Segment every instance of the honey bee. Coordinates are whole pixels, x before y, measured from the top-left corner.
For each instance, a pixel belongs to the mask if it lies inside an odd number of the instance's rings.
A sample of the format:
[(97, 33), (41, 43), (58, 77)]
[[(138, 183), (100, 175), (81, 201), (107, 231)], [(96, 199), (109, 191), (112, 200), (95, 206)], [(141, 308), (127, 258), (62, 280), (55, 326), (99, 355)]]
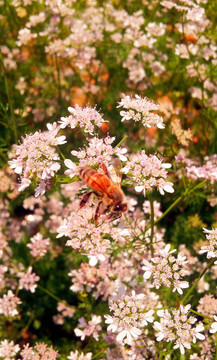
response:
[(96, 209), (94, 219), (96, 227), (97, 223), (99, 217), (109, 211), (111, 212), (107, 217), (107, 219), (111, 219), (114, 215), (114, 219), (119, 218), (123, 212), (127, 211), (127, 205), (124, 201), (125, 196), (120, 186), (121, 182), (121, 163), (119, 159), (114, 159), (112, 166), (112, 170), (110, 173), (104, 163), (102, 167), (104, 174), (102, 174), (95, 170), (89, 167), (81, 168), (79, 173), (82, 180), (86, 182), (92, 189), (84, 195), (80, 202), (80, 208), (82, 208), (87, 202), (92, 194), (95, 194), (99, 199)]

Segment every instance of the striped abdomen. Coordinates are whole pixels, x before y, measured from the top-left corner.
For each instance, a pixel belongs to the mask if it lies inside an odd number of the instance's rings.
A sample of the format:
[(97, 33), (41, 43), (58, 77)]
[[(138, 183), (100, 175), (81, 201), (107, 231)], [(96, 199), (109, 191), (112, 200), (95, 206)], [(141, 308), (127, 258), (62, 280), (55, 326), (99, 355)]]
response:
[(91, 168), (82, 168), (80, 171), (80, 177), (93, 189), (101, 193), (107, 193), (109, 187), (112, 185), (111, 182), (108, 177), (102, 174)]

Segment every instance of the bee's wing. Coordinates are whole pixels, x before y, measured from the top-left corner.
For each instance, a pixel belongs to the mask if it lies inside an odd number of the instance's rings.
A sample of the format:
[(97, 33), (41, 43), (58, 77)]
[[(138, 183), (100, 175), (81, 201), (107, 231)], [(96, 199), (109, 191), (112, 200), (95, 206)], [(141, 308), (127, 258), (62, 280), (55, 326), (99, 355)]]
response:
[(116, 159), (113, 159), (111, 164), (108, 168), (109, 176), (114, 184), (120, 187), (121, 187), (122, 175), (122, 164), (120, 159), (118, 158), (114, 158)]

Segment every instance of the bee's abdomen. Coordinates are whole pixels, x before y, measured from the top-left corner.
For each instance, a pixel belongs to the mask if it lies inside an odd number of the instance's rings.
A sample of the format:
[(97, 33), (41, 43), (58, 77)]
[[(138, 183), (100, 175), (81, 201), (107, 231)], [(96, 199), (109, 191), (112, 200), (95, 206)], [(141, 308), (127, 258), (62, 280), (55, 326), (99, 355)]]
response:
[(82, 168), (80, 171), (80, 177), (92, 188), (99, 192), (104, 192), (106, 188), (110, 187), (111, 185), (111, 183), (109, 179), (104, 175), (99, 173), (95, 170), (91, 168)]

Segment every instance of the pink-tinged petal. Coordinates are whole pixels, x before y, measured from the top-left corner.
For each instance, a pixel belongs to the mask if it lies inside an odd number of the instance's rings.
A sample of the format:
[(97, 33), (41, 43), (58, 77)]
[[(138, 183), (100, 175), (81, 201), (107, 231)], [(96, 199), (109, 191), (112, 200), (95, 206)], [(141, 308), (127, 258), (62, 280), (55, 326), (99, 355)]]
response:
[(157, 126), (159, 129), (164, 129), (165, 127), (166, 126), (162, 123), (158, 123)]
[(144, 186), (135, 186), (135, 191), (137, 192), (141, 192), (144, 188)]
[(72, 107), (68, 107), (68, 111), (72, 114), (74, 114), (76, 110)]
[(59, 163), (55, 163), (51, 165), (50, 169), (54, 171), (58, 171), (60, 168), (61, 167)]
[(31, 181), (28, 179), (23, 179), (20, 186), (19, 185), (18, 191), (22, 191), (30, 185)]
[(160, 340), (164, 339), (164, 334), (160, 334), (159, 336), (158, 334), (157, 341), (162, 341)]
[(122, 331), (118, 334), (116, 338), (118, 342), (120, 342), (126, 337), (127, 333), (127, 332), (128, 331), (124, 330)]
[(166, 248), (164, 249), (166, 253), (170, 253), (169, 252), (171, 246), (172, 245), (168, 244), (164, 247)]
[(173, 193), (174, 192), (174, 188), (173, 187), (169, 185), (165, 185), (164, 188), (165, 191), (169, 193)]
[(149, 279), (152, 273), (151, 271), (147, 271), (143, 274), (143, 278), (146, 280)]
[(106, 319), (105, 322), (107, 324), (112, 324), (113, 322), (113, 318), (109, 315), (104, 315), (105, 319)]
[(67, 143), (66, 138), (67, 137), (63, 135), (58, 137), (57, 138), (58, 145), (61, 145)]
[(171, 168), (172, 166), (172, 164), (168, 163), (162, 163), (162, 167), (165, 168)]
[(77, 166), (69, 159), (65, 159), (64, 162), (65, 165), (70, 169), (75, 170)]
[(16, 166), (15, 170), (13, 171), (17, 174), (21, 174), (22, 172), (22, 166)]
[(91, 256), (89, 261), (89, 265), (91, 266), (95, 266), (97, 264), (98, 260), (96, 256)]

